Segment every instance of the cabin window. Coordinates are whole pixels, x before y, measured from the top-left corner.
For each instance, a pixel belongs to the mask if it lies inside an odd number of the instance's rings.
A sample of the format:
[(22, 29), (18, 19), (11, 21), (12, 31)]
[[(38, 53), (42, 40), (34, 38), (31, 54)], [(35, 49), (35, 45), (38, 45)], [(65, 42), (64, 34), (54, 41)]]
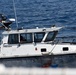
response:
[(20, 43), (32, 43), (33, 42), (32, 37), (32, 33), (23, 33), (21, 34), (20, 35)]
[(41, 42), (44, 37), (45, 33), (46, 32), (40, 32), (38, 33), (34, 33), (34, 42)]
[(18, 39), (19, 41), (18, 34), (9, 34), (8, 43), (9, 44), (18, 44)]
[(55, 38), (58, 31), (53, 31), (55, 32), (49, 32), (45, 40), (45, 42), (49, 41), (53, 41)]

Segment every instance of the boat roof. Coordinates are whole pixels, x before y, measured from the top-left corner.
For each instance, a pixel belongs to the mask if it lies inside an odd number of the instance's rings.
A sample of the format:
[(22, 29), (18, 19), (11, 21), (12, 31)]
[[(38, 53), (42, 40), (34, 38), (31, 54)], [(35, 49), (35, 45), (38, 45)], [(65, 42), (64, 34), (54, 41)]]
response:
[(38, 28), (38, 27), (34, 29), (28, 29), (16, 30), (5, 31), (1, 34), (14, 34), (25, 33), (29, 33), (42, 32), (46, 32), (57, 31), (61, 29), (63, 27), (57, 27), (45, 28)]

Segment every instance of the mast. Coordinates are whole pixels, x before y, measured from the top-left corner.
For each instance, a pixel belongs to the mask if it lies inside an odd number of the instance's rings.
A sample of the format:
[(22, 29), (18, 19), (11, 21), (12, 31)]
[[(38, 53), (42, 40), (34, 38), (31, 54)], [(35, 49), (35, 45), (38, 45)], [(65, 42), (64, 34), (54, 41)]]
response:
[(17, 29), (18, 29), (18, 25), (17, 16), (15, 5), (15, 1), (13, 0), (13, 4), (14, 10), (15, 17)]

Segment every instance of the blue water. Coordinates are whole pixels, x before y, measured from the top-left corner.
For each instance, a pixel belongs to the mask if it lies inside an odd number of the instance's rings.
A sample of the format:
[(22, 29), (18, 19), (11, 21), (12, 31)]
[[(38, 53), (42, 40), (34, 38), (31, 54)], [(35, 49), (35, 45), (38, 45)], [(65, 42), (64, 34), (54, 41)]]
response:
[[(21, 27), (26, 28), (30, 28), (41, 27), (39, 28), (44, 27), (51, 27), (51, 25), (61, 26), (64, 28), (59, 32), (58, 37), (76, 37), (76, 0), (15, 0), (15, 3), (17, 18), (19, 28)], [(7, 15), (9, 19), (10, 18), (15, 18), (13, 3), (13, 0), (0, 0), (0, 13), (3, 14)], [(61, 58), (59, 62), (62, 63), (63, 61), (67, 63), (68, 62), (63, 60), (66, 59), (67, 61), (68, 58), (68, 61), (72, 63), (73, 66), (76, 63), (75, 58), (75, 56), (72, 56), (72, 58), (67, 57), (67, 60), (66, 58), (66, 56), (62, 61)], [(14, 22), (11, 27), (13, 28), (11, 29), (16, 29), (17, 27), (15, 22)], [(72, 61), (74, 62), (71, 62)]]
[[(20, 27), (28, 28), (43, 27), (51, 27), (51, 25), (62, 26), (64, 27), (62, 31), (60, 32), (60, 36), (71, 36), (75, 36), (76, 26), (76, 0), (15, 0), (15, 4), (17, 17), (18, 25)], [(13, 17), (11, 18), (15, 18), (13, 4), (13, 0), (0, 0), (0, 13), (2, 13), (6, 15), (10, 18)], [(12, 26), (13, 30), (14, 29), (16, 28), (15, 21)], [(66, 35), (65, 34), (66, 32)]]

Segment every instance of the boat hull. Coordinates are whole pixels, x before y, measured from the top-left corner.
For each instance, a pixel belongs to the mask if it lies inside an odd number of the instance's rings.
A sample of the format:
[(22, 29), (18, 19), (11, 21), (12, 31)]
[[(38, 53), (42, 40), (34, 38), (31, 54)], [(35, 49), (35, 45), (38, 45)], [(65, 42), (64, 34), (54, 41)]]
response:
[(29, 67), (27, 68), (32, 67), (51, 67), (56, 66), (60, 68), (60, 67), (64, 68), (62, 67), (68, 67), (72, 68), (75, 67), (76, 69), (76, 54), (67, 54), (65, 55), (58, 55), (44, 56), (38, 56), (34, 57), (36, 56), (32, 57), (19, 57), (5, 58), (0, 58), (0, 64), (4, 64), (6, 67)]
[(50, 61), (51, 63), (51, 56), (37, 56), (35, 57), (19, 57), (5, 58), (0, 58), (0, 63), (5, 65), (7, 67), (42, 67), (43, 65), (44, 64), (48, 62), (46, 61)]

